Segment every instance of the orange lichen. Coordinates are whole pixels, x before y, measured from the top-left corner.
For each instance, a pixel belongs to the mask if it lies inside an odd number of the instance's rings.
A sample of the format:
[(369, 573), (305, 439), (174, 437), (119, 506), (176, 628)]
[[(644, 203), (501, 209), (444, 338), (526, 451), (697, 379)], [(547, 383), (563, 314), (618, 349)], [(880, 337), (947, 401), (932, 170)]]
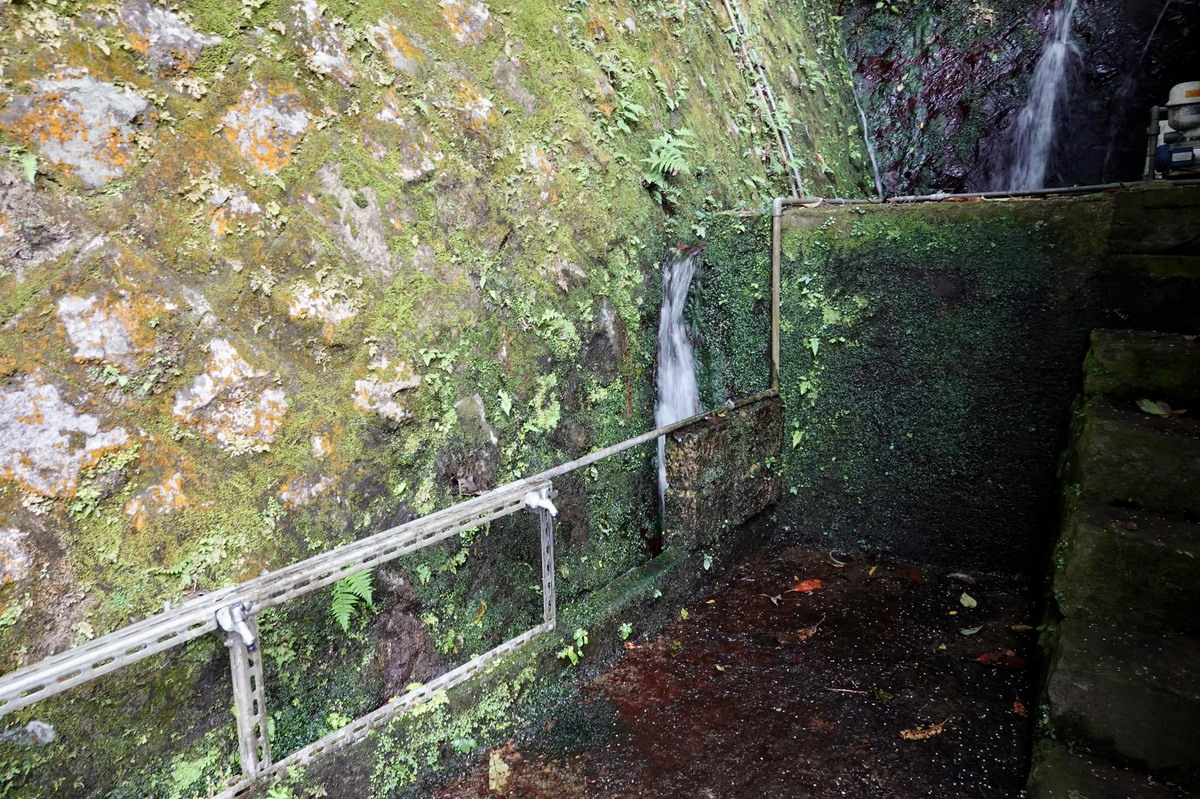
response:
[(486, 38), (486, 31), (490, 14), (487, 6), (482, 2), (464, 2), (460, 0), (441, 0), (440, 5), (444, 21), (455, 40), (462, 44), (481, 44)]
[(290, 163), (293, 151), (308, 128), (311, 120), (299, 96), (288, 91), (272, 92), (264, 86), (255, 84), (244, 92), (238, 102), (229, 108), (223, 119), (225, 137), (261, 172), (274, 175)]
[(422, 54), (396, 24), (388, 20), (384, 20), (367, 29), (367, 33), (370, 41), (382, 54), (392, 68), (397, 71), (411, 74), (415, 72), (422, 58)]
[(135, 530), (142, 530), (151, 517), (166, 515), (186, 508), (190, 503), (182, 489), (183, 473), (175, 472), (161, 483), (149, 487), (127, 503), (124, 509), (126, 514), (132, 517), (132, 524)]

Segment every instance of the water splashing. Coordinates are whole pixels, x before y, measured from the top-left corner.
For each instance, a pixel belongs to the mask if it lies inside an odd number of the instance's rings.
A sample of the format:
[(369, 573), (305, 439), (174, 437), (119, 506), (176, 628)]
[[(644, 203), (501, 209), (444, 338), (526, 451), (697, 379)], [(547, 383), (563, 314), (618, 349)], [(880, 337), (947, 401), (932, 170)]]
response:
[(1013, 165), (1008, 175), (1007, 190), (1012, 191), (1044, 189), (1047, 170), (1057, 125), (1056, 110), (1067, 91), (1070, 57), (1080, 53), (1072, 37), (1072, 20), (1079, 0), (1061, 0), (1053, 21), (1050, 33), (1034, 73), (1028, 100), (1019, 115), (1013, 134)]
[[(683, 317), (687, 297), (693, 278), (701, 260), (702, 247), (688, 248), (681, 246), (670, 251), (663, 265), (663, 299), (660, 315), (658, 342), (657, 400), (655, 412), (656, 426), (660, 427), (695, 416), (700, 410), (693, 348)], [(665, 437), (658, 437), (658, 470), (660, 510), (663, 506), (667, 484), (665, 458)]]

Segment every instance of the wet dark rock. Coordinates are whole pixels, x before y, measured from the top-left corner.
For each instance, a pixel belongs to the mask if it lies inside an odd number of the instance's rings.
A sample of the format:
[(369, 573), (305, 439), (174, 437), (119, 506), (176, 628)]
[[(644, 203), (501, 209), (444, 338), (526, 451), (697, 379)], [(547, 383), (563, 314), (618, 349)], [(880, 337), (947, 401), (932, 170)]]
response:
[(1080, 753), (1075, 753), (1058, 744), (1046, 743), (1038, 748), (1027, 794), (1030, 799), (1166, 799), (1183, 799), (1186, 795), (1182, 791), (1166, 786), (1139, 772), (1114, 766)]
[(433, 641), (429, 637), (427, 627), (419, 620), (420, 604), (416, 592), (401, 576), (386, 568), (378, 571), (386, 592), (384, 599), (384, 609), (371, 631), (378, 642), (378, 661), (381, 666), (384, 686), (381, 701), (386, 701), (405, 692), (407, 686), (415, 682), (425, 682), (445, 671)]

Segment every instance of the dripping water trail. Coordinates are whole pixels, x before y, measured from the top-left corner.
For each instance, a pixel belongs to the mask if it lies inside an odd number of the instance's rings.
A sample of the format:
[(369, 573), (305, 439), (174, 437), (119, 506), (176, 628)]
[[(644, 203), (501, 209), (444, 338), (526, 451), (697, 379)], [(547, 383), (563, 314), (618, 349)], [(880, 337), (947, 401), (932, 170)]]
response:
[(884, 190), (878, 163), (877, 151), (869, 129), (867, 117), (859, 97), (859, 93), (853, 72), (848, 49), (844, 47), (843, 54), (850, 76), (851, 90), (859, 117), (865, 146), (870, 160), (877, 198), (884, 199)]
[[(700, 410), (693, 348), (683, 316), (689, 289), (701, 259), (702, 247), (688, 248), (682, 245), (670, 251), (663, 265), (663, 299), (660, 315), (658, 344), (657, 397), (655, 413), (656, 426), (660, 427), (695, 416)], [(665, 437), (658, 437), (658, 470), (660, 518), (665, 507), (665, 492), (667, 485), (665, 458)]]
[(1012, 192), (1045, 188), (1045, 180), (1057, 124), (1056, 114), (1060, 101), (1064, 100), (1068, 86), (1070, 59), (1072, 55), (1078, 55), (1079, 51), (1072, 37), (1072, 20), (1079, 0), (1061, 0), (1055, 15), (1050, 33), (1034, 73), (1028, 100), (1020, 112), (1013, 134), (1013, 167), (1009, 173), (1006, 188)]

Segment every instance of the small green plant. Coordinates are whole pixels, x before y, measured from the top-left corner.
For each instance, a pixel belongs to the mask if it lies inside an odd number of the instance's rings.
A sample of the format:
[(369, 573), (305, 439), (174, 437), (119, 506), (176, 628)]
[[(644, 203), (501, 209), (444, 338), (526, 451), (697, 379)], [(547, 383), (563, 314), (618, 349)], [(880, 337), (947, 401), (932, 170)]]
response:
[(558, 659), (569, 661), (571, 666), (577, 666), (584, 654), (584, 647), (589, 643), (587, 630), (583, 628), (577, 628), (572, 635), (574, 644), (569, 644), (558, 651), (556, 655)]
[(367, 570), (342, 579), (334, 584), (331, 599), (331, 614), (343, 631), (348, 633), (351, 619), (359, 608), (373, 609), (373, 585), (372, 572)]
[(623, 622), (618, 629), (618, 633), (622, 641), (628, 640), (632, 634), (633, 630), (633, 625), (628, 622)]
[(643, 184), (661, 205), (670, 206), (677, 204), (679, 197), (678, 189), (669, 181), (672, 177), (691, 174), (692, 168), (688, 161), (686, 151), (696, 148), (691, 140), (695, 135), (684, 127), (673, 132), (669, 130), (662, 135), (649, 141), (651, 152), (648, 157), (642, 159), (642, 163), (646, 165), (642, 175)]

